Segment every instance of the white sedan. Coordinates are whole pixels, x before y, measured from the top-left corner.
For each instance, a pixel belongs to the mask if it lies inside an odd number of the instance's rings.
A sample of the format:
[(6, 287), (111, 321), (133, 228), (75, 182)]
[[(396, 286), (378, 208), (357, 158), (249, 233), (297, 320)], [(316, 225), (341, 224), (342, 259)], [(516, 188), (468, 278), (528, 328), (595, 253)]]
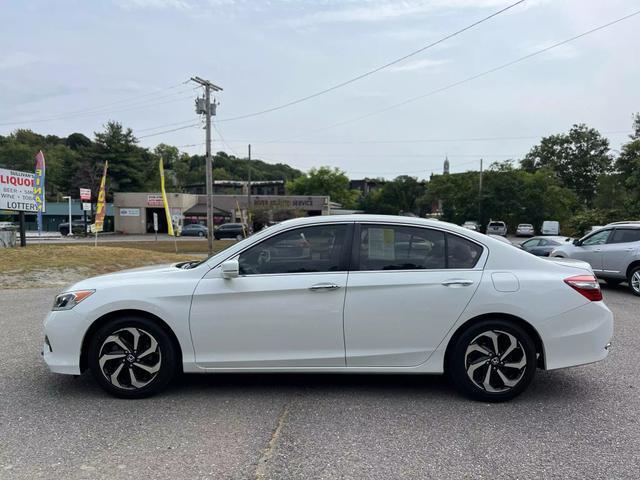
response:
[(178, 372), (307, 372), (447, 374), (463, 393), (484, 401), (503, 401), (518, 395), (530, 384), (537, 368), (551, 370), (599, 361), (606, 357), (613, 329), (613, 315), (603, 302), (599, 285), (588, 265), (582, 262), (554, 262), (542, 259), (486, 236), (448, 223), (408, 217), (356, 215), (314, 217), (287, 221), (268, 228), (203, 261), (130, 270), (83, 280), (57, 296), (45, 323), (44, 360), (53, 372), (77, 375), (88, 369), (105, 390), (119, 397), (140, 398), (160, 391)]

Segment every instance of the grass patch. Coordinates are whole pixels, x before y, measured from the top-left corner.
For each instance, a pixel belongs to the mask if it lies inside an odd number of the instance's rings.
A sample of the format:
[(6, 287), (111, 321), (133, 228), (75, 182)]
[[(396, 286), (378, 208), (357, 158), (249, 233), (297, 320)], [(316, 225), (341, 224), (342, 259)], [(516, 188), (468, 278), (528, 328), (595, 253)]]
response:
[[(178, 254), (155, 251), (144, 244), (131, 248), (124, 244), (114, 246), (99, 244), (97, 248), (92, 245), (73, 245), (51, 244), (49, 245), (31, 245), (24, 248), (10, 248), (1, 250), (2, 262), (0, 262), (0, 288), (19, 288), (53, 286), (63, 286), (88, 277), (141, 266), (171, 263), (188, 260), (199, 260), (204, 256), (185, 253)], [(169, 247), (174, 248), (173, 242), (157, 242), (158, 243), (167, 243)], [(138, 242), (142, 244), (155, 242)]]

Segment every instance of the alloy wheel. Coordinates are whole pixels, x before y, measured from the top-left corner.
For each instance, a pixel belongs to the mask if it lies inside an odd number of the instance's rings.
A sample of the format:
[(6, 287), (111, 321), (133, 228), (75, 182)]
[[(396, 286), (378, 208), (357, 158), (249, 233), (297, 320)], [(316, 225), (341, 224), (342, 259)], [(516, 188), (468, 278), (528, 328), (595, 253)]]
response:
[(128, 327), (117, 330), (106, 338), (99, 349), (98, 364), (101, 372), (112, 385), (118, 388), (128, 390), (140, 389), (148, 385), (156, 378), (161, 366), (162, 357), (158, 342), (152, 335), (143, 329), (132, 327)]
[(640, 293), (640, 270), (634, 272), (631, 278), (631, 286), (634, 291)]
[(468, 345), (464, 356), (465, 368), (468, 378), (479, 388), (490, 393), (499, 393), (515, 388), (525, 375), (527, 360), (525, 349), (515, 336), (502, 330), (488, 330), (476, 336)]

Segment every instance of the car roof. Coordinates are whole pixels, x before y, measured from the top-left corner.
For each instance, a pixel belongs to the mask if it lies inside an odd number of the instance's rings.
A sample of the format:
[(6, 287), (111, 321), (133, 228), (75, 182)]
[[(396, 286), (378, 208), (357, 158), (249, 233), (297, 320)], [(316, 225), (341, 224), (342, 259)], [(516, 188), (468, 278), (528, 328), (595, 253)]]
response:
[(640, 228), (640, 221), (622, 221), (618, 222), (613, 222), (608, 224), (601, 228), (612, 227), (625, 227), (636, 228)]

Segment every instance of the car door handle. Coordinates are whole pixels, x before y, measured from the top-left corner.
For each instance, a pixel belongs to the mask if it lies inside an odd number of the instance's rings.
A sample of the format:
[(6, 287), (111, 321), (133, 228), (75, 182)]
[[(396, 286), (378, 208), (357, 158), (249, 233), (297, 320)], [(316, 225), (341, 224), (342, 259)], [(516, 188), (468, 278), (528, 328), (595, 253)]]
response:
[(446, 280), (441, 283), (444, 286), (450, 287), (451, 286), (469, 286), (473, 284), (474, 282), (473, 280), (465, 279), (449, 279), (451, 280)]
[(312, 291), (321, 290), (332, 290), (340, 288), (340, 286), (336, 284), (332, 283), (318, 283), (320, 284), (316, 284), (309, 287), (309, 290), (314, 290)]

